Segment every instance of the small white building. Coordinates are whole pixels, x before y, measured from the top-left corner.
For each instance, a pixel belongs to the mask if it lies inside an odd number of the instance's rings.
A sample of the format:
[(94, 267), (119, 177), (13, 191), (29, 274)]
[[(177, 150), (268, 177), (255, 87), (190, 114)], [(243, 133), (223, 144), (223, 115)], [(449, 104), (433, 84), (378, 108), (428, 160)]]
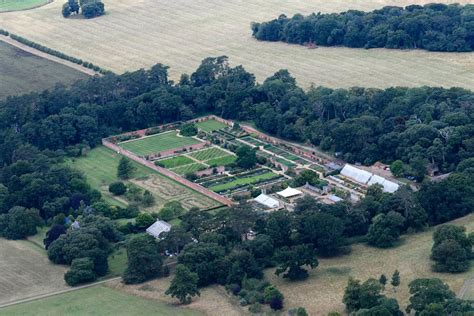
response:
[(278, 192), (277, 191), (277, 195), (287, 199), (293, 198), (299, 196), (303, 194), (304, 193), (296, 189), (289, 187), (288, 187), (282, 191)]
[(164, 232), (169, 232), (171, 228), (171, 225), (165, 221), (157, 220), (156, 222), (146, 229), (146, 232), (150, 235), (158, 239), (159, 239), (161, 234)]
[(267, 195), (262, 193), (254, 199), (254, 201), (266, 207), (271, 209), (278, 208), (280, 207), (280, 203), (278, 200)]

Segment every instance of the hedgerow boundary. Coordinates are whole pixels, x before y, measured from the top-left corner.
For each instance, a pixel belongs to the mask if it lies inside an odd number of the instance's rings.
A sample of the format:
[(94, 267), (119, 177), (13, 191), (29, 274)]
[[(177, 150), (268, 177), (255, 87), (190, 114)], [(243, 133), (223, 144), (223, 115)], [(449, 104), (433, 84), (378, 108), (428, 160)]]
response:
[(72, 56), (67, 55), (61, 52), (42, 45), (12, 33), (4, 29), (0, 29), (0, 35), (4, 36), (9, 37), (13, 40), (42, 52), (56, 57), (73, 63), (79, 65), (97, 72), (98, 73), (103, 75), (113, 73), (110, 71), (102, 68), (94, 64)]
[(139, 163), (150, 168), (167, 177), (195, 191), (211, 198), (220, 203), (228, 206), (232, 206), (233, 202), (229, 199), (218, 194), (205, 188), (200, 185), (183, 178), (168, 170), (164, 168), (157, 166), (153, 163), (141, 158), (134, 154), (110, 142), (103, 138), (102, 144), (106, 147)]

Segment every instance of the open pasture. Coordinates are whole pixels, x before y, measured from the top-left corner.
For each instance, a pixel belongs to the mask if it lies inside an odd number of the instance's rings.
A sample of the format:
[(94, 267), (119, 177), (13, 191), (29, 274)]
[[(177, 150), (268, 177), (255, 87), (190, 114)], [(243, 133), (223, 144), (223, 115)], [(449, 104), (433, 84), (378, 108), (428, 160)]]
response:
[[(10, 302), (38, 295), (50, 293), (69, 288), (64, 281), (63, 276), (67, 267), (50, 263), (43, 250), (33, 243), (29, 241), (21, 240), (16, 241), (10, 240), (0, 239), (0, 305)], [(0, 309), (0, 314), (5, 315), (3, 310)]]
[[(65, 85), (71, 84), (77, 80), (84, 79), (89, 76), (83, 73), (58, 63), (39, 57), (15, 47), (0, 40), (0, 100), (10, 95), (16, 95), (44, 90), (53, 88), (57, 83), (61, 83)], [(0, 14), (0, 22), (2, 18)]]
[(211, 132), (227, 127), (227, 125), (214, 119), (210, 119), (208, 120), (196, 123), (196, 125), (199, 129), (204, 131), (205, 132)]
[(160, 302), (139, 297), (122, 292), (103, 286), (95, 286), (88, 288), (82, 289), (49, 297), (44, 299), (39, 300), (16, 305), (0, 310), (0, 314), (5, 315), (39, 316), (88, 315), (111, 315), (120, 316), (137, 315), (187, 316), (202, 315), (201, 313), (184, 308), (180, 308)]
[[(359, 49), (332, 47), (322, 47), (315, 49), (281, 43), (259, 42), (251, 37), (250, 22), (255, 21), (260, 22), (275, 18), (283, 13), (290, 16), (296, 13), (308, 14), (314, 12), (337, 12), (353, 9), (370, 11), (388, 5), (400, 6), (433, 2), (432, 0), (340, 0), (330, 1), (318, 0), (296, 1), (274, 0), (262, 1), (240, 0), (219, 1), (215, 0), (177, 1), (153, 0), (105, 0), (106, 15), (95, 19), (65, 19), (60, 15), (63, 2), (59, 1), (33, 10), (3, 13), (0, 19), (0, 27), (49, 47), (119, 73), (130, 71), (160, 63), (170, 66), (170, 79), (178, 80), (181, 74), (193, 72), (205, 57), (224, 55), (228, 56), (232, 65), (242, 65), (260, 81), (281, 69), (288, 69), (305, 88), (313, 84), (341, 88), (356, 86), (374, 87), (430, 85), (434, 86), (474, 88), (474, 53), (438, 53), (413, 50)], [(471, 3), (471, 0), (440, 0), (445, 3)]]
[(119, 143), (119, 146), (129, 151), (138, 155), (143, 156), (150, 154), (155, 153), (166, 150), (192, 145), (199, 143), (199, 141), (191, 137), (178, 136), (177, 131), (171, 131), (163, 133), (145, 137), (135, 140)]
[[(391, 249), (379, 249), (360, 244), (354, 245), (349, 255), (332, 258), (319, 258), (319, 266), (310, 272), (310, 276), (307, 280), (299, 282), (290, 282), (274, 275), (274, 269), (268, 270), (266, 274), (270, 281), (280, 289), (285, 297), (286, 308), (301, 306), (305, 307), (309, 315), (326, 315), (333, 310), (343, 313), (344, 307), (342, 300), (347, 281), (350, 276), (357, 278), (364, 281), (369, 278), (378, 278), (382, 273), (390, 278), (395, 269), (400, 270), (401, 283), (395, 292), (388, 283), (385, 292), (389, 297), (396, 297), (402, 309), (406, 308), (409, 298), (408, 283), (417, 278), (439, 278), (446, 282), (455, 293), (459, 291), (466, 279), (472, 277), (472, 270), (467, 272), (458, 274), (440, 273), (431, 272), (430, 254), (432, 245), (432, 235), (434, 227), (424, 232), (410, 235), (406, 235), (401, 238), (401, 245)], [(474, 214), (449, 223), (465, 226), (468, 232), (474, 231)]]

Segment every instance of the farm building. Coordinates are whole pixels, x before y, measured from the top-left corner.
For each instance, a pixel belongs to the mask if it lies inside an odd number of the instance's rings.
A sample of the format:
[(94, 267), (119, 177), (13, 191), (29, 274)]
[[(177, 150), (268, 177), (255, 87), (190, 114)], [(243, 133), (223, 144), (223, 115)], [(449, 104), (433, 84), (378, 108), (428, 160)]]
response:
[(146, 229), (146, 232), (150, 235), (158, 239), (163, 232), (169, 232), (171, 228), (171, 225), (165, 221), (157, 220), (156, 222)]
[(278, 200), (267, 195), (262, 193), (254, 199), (254, 201), (270, 209), (275, 209), (280, 207), (280, 203)]

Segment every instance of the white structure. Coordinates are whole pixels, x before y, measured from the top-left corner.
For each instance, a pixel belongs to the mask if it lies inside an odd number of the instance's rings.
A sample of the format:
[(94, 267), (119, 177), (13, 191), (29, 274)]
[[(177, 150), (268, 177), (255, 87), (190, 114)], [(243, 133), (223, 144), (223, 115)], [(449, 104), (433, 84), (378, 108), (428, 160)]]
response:
[(150, 235), (158, 239), (160, 235), (164, 232), (169, 232), (171, 228), (171, 226), (169, 223), (159, 220), (156, 221), (156, 222), (146, 229), (146, 232)]
[(380, 176), (373, 174), (369, 172), (355, 167), (348, 164), (347, 163), (341, 171), (341, 175), (360, 183), (364, 184), (369, 186), (374, 184), (378, 184), (382, 185), (384, 192), (392, 193), (398, 190), (399, 186), (397, 183), (388, 180)]
[(301, 195), (304, 193), (296, 189), (289, 187), (284, 190), (276, 193), (279, 195), (285, 198), (291, 198), (296, 196)]
[(328, 198), (330, 200), (333, 202), (337, 203), (338, 202), (343, 201), (343, 199), (335, 195), (329, 195)]
[(253, 200), (256, 202), (265, 206), (269, 208), (278, 208), (280, 205), (279, 201), (267, 195), (262, 193), (257, 197)]
[(372, 177), (372, 173), (359, 169), (348, 164), (347, 163), (341, 171), (340, 174), (346, 177), (354, 180), (360, 183), (367, 184), (371, 177)]
[(384, 178), (374, 174), (371, 178), (368, 183), (369, 186), (375, 184), (379, 184), (383, 186), (383, 191), (386, 192), (392, 193), (398, 190), (399, 186), (398, 184), (388, 180)]

